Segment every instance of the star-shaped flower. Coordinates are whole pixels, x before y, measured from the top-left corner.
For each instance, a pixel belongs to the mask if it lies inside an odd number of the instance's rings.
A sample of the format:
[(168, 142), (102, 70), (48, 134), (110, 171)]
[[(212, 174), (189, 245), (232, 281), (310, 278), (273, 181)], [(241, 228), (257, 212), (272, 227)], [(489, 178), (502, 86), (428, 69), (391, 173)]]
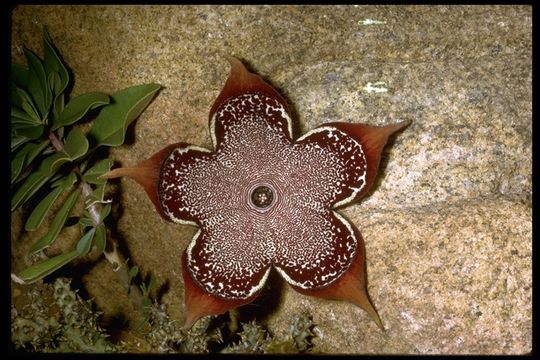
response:
[(364, 268), (364, 243), (359, 231), (335, 209), (358, 200), (365, 195), (373, 183), (380, 160), (380, 153), (390, 135), (408, 124), (403, 122), (383, 127), (343, 123), (324, 124), (293, 141), (292, 123), (286, 103), (278, 93), (258, 76), (247, 71), (239, 60), (231, 58), (231, 74), (210, 112), (210, 129), (214, 151), (184, 143), (170, 145), (136, 167), (115, 169), (107, 177), (130, 176), (143, 185), (162, 217), (170, 221), (198, 226), (199, 230), (183, 254), (182, 265), (185, 288), (186, 326), (190, 327), (200, 317), (220, 313), (251, 302), (260, 293), (272, 267), (296, 290), (304, 294), (349, 301), (363, 308), (382, 329), (382, 324), (367, 295)]

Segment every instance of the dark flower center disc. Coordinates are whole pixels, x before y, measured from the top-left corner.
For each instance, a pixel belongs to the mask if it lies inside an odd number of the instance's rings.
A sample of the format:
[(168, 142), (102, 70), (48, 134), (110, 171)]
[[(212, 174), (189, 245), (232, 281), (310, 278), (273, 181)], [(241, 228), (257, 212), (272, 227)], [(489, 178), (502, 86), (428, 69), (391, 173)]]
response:
[(266, 208), (272, 204), (274, 198), (274, 194), (271, 188), (267, 186), (258, 186), (252, 191), (251, 196), (251, 201), (253, 205), (259, 208)]

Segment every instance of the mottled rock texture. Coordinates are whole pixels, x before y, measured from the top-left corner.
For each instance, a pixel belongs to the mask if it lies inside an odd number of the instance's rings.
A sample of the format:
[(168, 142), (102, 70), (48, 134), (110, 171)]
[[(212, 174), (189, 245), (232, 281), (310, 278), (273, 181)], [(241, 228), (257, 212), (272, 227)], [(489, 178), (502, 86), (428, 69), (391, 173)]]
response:
[[(369, 292), (387, 330), (383, 335), (363, 311), (353, 305), (301, 296), (274, 279), (260, 301), (239, 311), (244, 319), (255, 313), (273, 329), (285, 327), (294, 313), (311, 312), (316, 328), (315, 350), (323, 353), (436, 354), (522, 354), (532, 350), (531, 167), (532, 7), (526, 6), (16, 6), (12, 12), (12, 59), (23, 63), (22, 47), (41, 49), (41, 31), (45, 25), (75, 76), (74, 95), (90, 91), (112, 92), (127, 86), (155, 81), (165, 87), (129, 132), (129, 144), (111, 152), (118, 164), (131, 165), (171, 143), (183, 141), (210, 147), (207, 114), (229, 72), (226, 53), (240, 58), (271, 83), (292, 103), (297, 135), (329, 120), (384, 124), (410, 118), (414, 122), (385, 149), (380, 175), (370, 196), (341, 212), (360, 228), (366, 243)], [(128, 258), (168, 283), (162, 299), (174, 319), (183, 320), (180, 255), (197, 229), (162, 221), (143, 191), (130, 179), (119, 182), (121, 208), (116, 231)], [(72, 269), (82, 275), (82, 285), (107, 317), (131, 320), (133, 311), (106, 261), (94, 259)], [(368, 83), (384, 82), (387, 92), (368, 92)], [(19, 233), (20, 220), (12, 221), (13, 237)], [(380, 24), (364, 25), (366, 19), (379, 20)], [(21, 267), (19, 257), (14, 257), (14, 267)]]

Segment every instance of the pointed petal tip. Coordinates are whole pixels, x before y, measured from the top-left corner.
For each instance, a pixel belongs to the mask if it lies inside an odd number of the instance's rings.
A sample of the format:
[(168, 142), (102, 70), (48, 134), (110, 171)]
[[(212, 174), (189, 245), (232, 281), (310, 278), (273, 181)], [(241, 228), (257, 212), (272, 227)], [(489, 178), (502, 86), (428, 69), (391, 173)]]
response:
[[(299, 288), (292, 286), (295, 290), (306, 295), (338, 300), (345, 301), (355, 305), (366, 311), (369, 316), (375, 323), (382, 332), (386, 332), (380, 318), (368, 295), (366, 284), (366, 280), (364, 266), (364, 250), (357, 253), (351, 265), (342, 276), (327, 286), (321, 288), (308, 290)], [(355, 229), (355, 233), (358, 240), (359, 248), (363, 249), (363, 241), (360, 232)]]
[(98, 177), (100, 179), (110, 179), (117, 178), (125, 176), (131, 177), (133, 175), (129, 175), (136, 169), (132, 168), (115, 168), (103, 174)]
[(220, 93), (214, 102), (210, 112), (210, 119), (222, 103), (232, 97), (252, 93), (262, 93), (279, 102), (287, 109), (287, 103), (275, 89), (258, 75), (249, 71), (242, 61), (236, 57), (227, 54), (225, 57), (231, 65), (230, 73)]
[(385, 127), (391, 127), (392, 129), (392, 133), (395, 132), (396, 132), (409, 126), (412, 122), (412, 120), (411, 119), (408, 119), (401, 121), (394, 124), (388, 125)]
[(371, 135), (375, 138), (380, 138), (384, 145), (386, 143), (386, 139), (395, 133), (409, 126), (413, 121), (409, 119), (391, 124), (380, 126), (372, 127)]
[(239, 65), (244, 66), (242, 62), (237, 57), (227, 54), (226, 53), (225, 57), (229, 63), (232, 67), (237, 66)]
[(247, 299), (232, 299), (230, 300), (218, 298), (207, 292), (197, 285), (191, 275), (187, 266), (187, 254), (185, 250), (182, 259), (182, 275), (184, 282), (184, 303), (185, 319), (182, 328), (186, 330), (190, 329), (198, 320), (206, 316), (223, 314), (227, 311), (249, 303), (253, 301), (257, 294)]

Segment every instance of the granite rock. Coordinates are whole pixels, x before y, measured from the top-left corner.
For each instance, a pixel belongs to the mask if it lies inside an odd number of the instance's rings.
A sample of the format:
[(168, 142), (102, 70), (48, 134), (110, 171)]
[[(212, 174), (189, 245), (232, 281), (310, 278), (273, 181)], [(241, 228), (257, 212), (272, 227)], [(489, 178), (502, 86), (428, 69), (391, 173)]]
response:
[[(383, 155), (380, 174), (371, 194), (359, 204), (342, 209), (342, 213), (360, 228), (366, 243), (369, 292), (387, 330), (382, 334), (363, 311), (349, 304), (301, 296), (276, 280), (262, 296), (275, 298), (272, 309), (263, 319), (276, 331), (287, 326), (293, 313), (310, 312), (316, 325), (315, 351), (324, 353), (431, 354), (522, 354), (532, 351), (532, 220), (531, 211), (532, 175), (532, 8), (528, 6), (50, 6), (24, 5), (12, 9), (12, 59), (23, 63), (22, 46), (40, 50), (42, 29), (45, 25), (75, 76), (73, 95), (95, 90), (110, 93), (127, 86), (155, 82), (165, 87), (129, 131), (127, 145), (113, 150), (111, 156), (121, 165), (132, 165), (171, 143), (183, 141), (210, 147), (207, 113), (230, 71), (224, 55), (237, 56), (281, 91), (292, 106), (297, 135), (327, 121), (348, 121), (380, 125), (406, 119), (414, 120), (411, 126), (391, 140)], [(133, 263), (167, 281), (168, 289), (162, 298), (174, 319), (182, 320), (180, 255), (197, 229), (163, 222), (142, 190), (130, 180), (120, 181), (121, 210), (116, 233)], [(105, 260), (95, 260), (82, 277), (86, 290), (106, 316), (129, 319), (133, 309), (123, 303), (122, 291)], [(20, 221), (13, 219), (13, 235), (20, 233)], [(256, 306), (241, 308), (244, 317)], [(12, 240), (15, 253), (22, 242)], [(382, 92), (370, 90), (378, 85)]]

